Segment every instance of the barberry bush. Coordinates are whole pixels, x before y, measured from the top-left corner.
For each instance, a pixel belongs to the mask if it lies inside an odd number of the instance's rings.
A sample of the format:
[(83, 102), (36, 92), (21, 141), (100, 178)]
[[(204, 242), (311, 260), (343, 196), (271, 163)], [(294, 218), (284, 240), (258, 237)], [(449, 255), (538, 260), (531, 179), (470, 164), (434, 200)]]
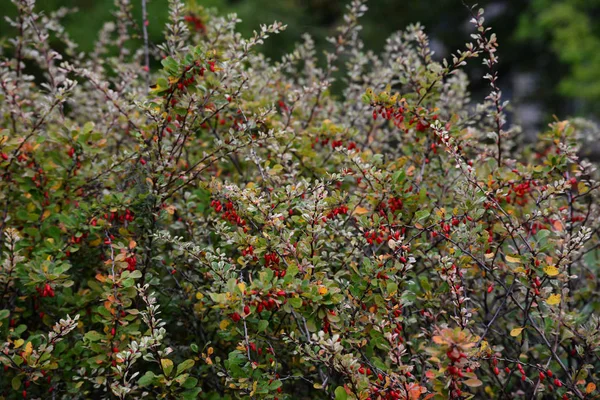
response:
[[(468, 399), (472, 398), (595, 399), (600, 359), (598, 246), (600, 222), (596, 166), (578, 157), (581, 141), (595, 127), (584, 121), (555, 120), (533, 145), (523, 145), (517, 126), (507, 124), (506, 105), (498, 88), (496, 37), (485, 23), (483, 12), (471, 8), (473, 31), (464, 48), (441, 61), (434, 57), (422, 25), (413, 25), (389, 38), (380, 55), (362, 48), (359, 19), (368, 9), (362, 0), (354, 0), (323, 57), (306, 35), (291, 54), (274, 63), (258, 52), (262, 42), (286, 29), (281, 23), (263, 26), (249, 39), (235, 32), (239, 19), (171, 0), (164, 43), (148, 43), (145, 22), (133, 20), (129, 1), (116, 0), (115, 19), (103, 27), (93, 52), (83, 55), (59, 23), (68, 10), (43, 14), (31, 0), (13, 0), (19, 16), (10, 22), (17, 34), (3, 43), (0, 68), (0, 332), (0, 398), (85, 399)], [(491, 87), (485, 99), (470, 98), (465, 64), (478, 65)]]

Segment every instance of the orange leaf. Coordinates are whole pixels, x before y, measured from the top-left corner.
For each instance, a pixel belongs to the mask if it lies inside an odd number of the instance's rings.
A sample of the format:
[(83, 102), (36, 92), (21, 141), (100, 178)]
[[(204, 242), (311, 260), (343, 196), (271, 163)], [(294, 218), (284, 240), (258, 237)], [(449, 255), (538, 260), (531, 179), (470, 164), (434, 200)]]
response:
[(587, 384), (586, 389), (585, 389), (587, 394), (589, 394), (595, 391), (596, 389), (596, 385), (592, 382), (591, 382)]

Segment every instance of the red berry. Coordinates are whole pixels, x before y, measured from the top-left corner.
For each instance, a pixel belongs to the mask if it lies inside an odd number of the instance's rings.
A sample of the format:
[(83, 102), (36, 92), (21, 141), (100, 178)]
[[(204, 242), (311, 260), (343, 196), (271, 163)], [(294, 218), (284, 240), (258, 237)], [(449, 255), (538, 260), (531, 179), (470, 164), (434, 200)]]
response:
[(250, 307), (247, 305), (245, 305), (244, 308), (244, 313), (246, 314), (250, 314)]

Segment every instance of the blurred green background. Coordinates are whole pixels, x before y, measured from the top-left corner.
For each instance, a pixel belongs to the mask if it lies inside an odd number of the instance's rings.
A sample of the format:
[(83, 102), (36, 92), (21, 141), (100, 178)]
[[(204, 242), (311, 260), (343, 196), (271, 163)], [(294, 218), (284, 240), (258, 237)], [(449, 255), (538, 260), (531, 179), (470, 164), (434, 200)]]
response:
[[(552, 114), (562, 118), (576, 116), (598, 119), (600, 111), (600, 0), (481, 0), (478, 5), (485, 8), (488, 21), (498, 36), (500, 44), (500, 84), (506, 98), (511, 100), (515, 120), (523, 125), (526, 131), (539, 128), (552, 120)], [(370, 0), (368, 12), (363, 21), (363, 38), (367, 47), (376, 51), (382, 49), (388, 35), (415, 22), (422, 23), (430, 35), (433, 48), (440, 58), (464, 46), (471, 29), (468, 10), (460, 0)], [(339, 23), (347, 2), (339, 0), (190, 0), (207, 7), (214, 7), (223, 13), (236, 12), (243, 21), (239, 29), (248, 36), (259, 24), (279, 20), (287, 24), (288, 28), (284, 33), (268, 40), (262, 50), (269, 56), (276, 59), (291, 49), (302, 33), (309, 32), (321, 49), (327, 45), (324, 39)], [(82, 50), (90, 50), (103, 23), (111, 18), (114, 8), (114, 0), (37, 0), (37, 10), (52, 10), (59, 7), (78, 8), (78, 12), (68, 16), (65, 21), (67, 30), (80, 45)], [(154, 43), (160, 42), (163, 25), (167, 17), (167, 0), (148, 0), (149, 35)], [(485, 95), (485, 82), (480, 79), (484, 72), (480, 65), (468, 68), (473, 80), (472, 90), (478, 100)], [(0, 0), (2, 15), (13, 16), (16, 10), (9, 0)], [(141, 21), (141, 0), (131, 0), (135, 19)], [(0, 38), (11, 34), (6, 22), (0, 21)]]

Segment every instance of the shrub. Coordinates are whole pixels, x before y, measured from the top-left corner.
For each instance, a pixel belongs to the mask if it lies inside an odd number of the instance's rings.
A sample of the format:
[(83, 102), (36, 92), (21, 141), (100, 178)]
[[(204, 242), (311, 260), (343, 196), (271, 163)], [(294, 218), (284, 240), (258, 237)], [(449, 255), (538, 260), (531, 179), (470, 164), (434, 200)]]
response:
[[(589, 126), (582, 122), (555, 121), (534, 146), (524, 147), (518, 139), (519, 130), (506, 124), (505, 104), (496, 85), (497, 39), (484, 24), (483, 11), (473, 11), (474, 34), (464, 50), (441, 62), (434, 59), (422, 27), (416, 24), (390, 37), (381, 55), (362, 49), (358, 19), (367, 10), (362, 0), (353, 0), (324, 60), (319, 58), (307, 35), (293, 53), (274, 63), (257, 52), (257, 45), (286, 27), (279, 23), (263, 26), (249, 39), (236, 33), (236, 15), (223, 16), (171, 0), (165, 43), (132, 49), (127, 44), (145, 29), (131, 20), (128, 1), (119, 1), (114, 23), (106, 24), (92, 53), (82, 55), (58, 23), (63, 11), (46, 16), (34, 10), (33, 0), (14, 0), (20, 16), (11, 22), (20, 34), (8, 42), (0, 69), (1, 116), (0, 165), (0, 226), (3, 252), (0, 276), (1, 391), (3, 398), (147, 398), (350, 399), (587, 398), (595, 394), (600, 346), (598, 307), (598, 184), (594, 165), (578, 158), (578, 138)], [(470, 98), (464, 64), (482, 59), (492, 92), (478, 104)], [(330, 89), (335, 79), (344, 84), (338, 93)], [(162, 58), (162, 68), (151, 66), (152, 58)], [(61, 40), (61, 52), (48, 43)]]

